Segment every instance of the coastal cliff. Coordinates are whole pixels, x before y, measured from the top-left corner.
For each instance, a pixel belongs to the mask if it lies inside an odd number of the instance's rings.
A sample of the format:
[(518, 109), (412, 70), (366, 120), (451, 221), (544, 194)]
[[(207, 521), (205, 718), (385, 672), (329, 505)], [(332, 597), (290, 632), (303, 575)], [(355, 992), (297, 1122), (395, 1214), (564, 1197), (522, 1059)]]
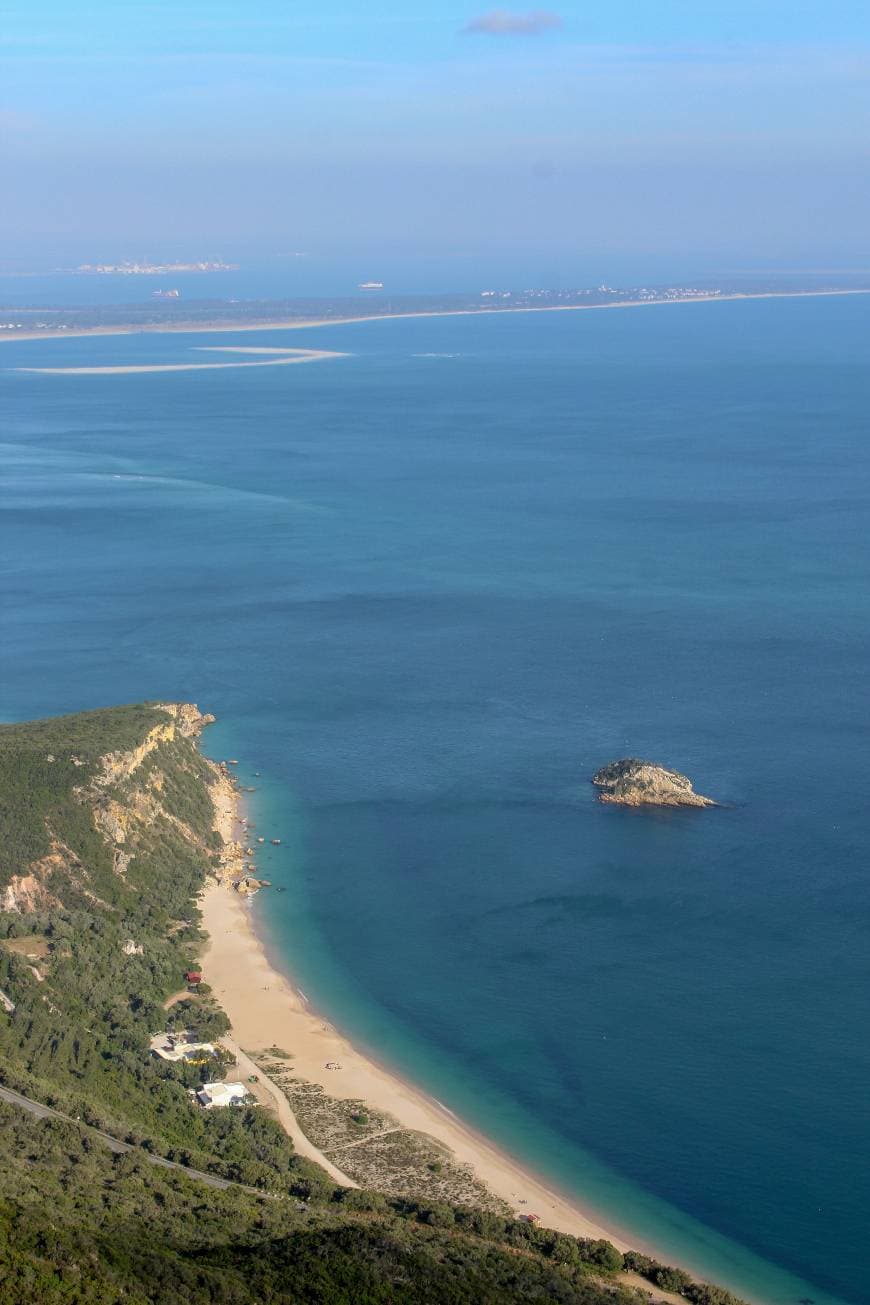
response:
[(608, 764), (593, 775), (592, 783), (601, 789), (598, 801), (631, 806), (645, 805), (707, 807), (718, 805), (713, 799), (696, 793), (689, 778), (681, 773), (652, 762), (634, 758), (625, 758)]
[[(195, 744), (203, 729), (215, 719), (192, 704), (156, 704), (3, 727), (0, 733), (0, 766), (7, 794), (0, 847), (0, 911), (27, 912), (87, 904), (120, 909), (124, 896), (123, 889), (137, 855), (164, 832), (206, 858), (210, 869), (235, 868), (235, 850), (216, 830), (215, 799), (230, 782), (216, 765), (203, 758)], [(124, 745), (101, 749), (120, 738)], [(135, 868), (129, 887), (136, 886)]]

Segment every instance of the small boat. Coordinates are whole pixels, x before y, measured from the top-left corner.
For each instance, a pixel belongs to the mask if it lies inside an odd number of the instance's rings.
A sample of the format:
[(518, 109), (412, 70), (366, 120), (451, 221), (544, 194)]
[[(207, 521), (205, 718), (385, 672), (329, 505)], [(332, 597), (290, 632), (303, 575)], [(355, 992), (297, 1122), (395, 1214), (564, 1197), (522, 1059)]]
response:
[(262, 835), (257, 837), (257, 842), (261, 844), (265, 843), (265, 839)]
[(274, 838), (270, 840), (270, 841), (272, 845), (280, 845), (281, 843), (281, 839)]
[(227, 762), (228, 765), (232, 765), (235, 766), (239, 764), (237, 759), (229, 759)]
[(245, 791), (251, 793), (256, 791), (256, 787), (248, 786)]

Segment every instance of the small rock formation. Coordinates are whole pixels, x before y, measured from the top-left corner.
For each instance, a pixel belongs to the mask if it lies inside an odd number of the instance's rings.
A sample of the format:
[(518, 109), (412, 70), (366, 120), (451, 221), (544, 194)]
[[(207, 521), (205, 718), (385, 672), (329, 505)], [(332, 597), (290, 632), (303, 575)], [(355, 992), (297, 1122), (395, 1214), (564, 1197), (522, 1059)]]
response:
[(247, 895), (255, 893), (262, 887), (266, 886), (266, 882), (257, 879), (248, 875), (234, 883), (235, 891), (243, 895)]
[(591, 782), (603, 790), (599, 795), (599, 801), (632, 806), (648, 805), (705, 807), (718, 805), (713, 799), (695, 793), (691, 782), (687, 776), (654, 763), (636, 758), (626, 758), (613, 762), (596, 772)]

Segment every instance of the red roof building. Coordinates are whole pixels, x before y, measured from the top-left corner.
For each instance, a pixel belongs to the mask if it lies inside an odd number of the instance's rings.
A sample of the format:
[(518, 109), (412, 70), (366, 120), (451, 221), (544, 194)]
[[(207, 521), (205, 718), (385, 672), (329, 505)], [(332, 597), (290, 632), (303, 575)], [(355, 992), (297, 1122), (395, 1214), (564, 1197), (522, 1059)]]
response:
[(195, 970), (190, 970), (186, 972), (185, 977), (187, 982), (193, 984), (199, 984), (202, 980), (202, 972)]

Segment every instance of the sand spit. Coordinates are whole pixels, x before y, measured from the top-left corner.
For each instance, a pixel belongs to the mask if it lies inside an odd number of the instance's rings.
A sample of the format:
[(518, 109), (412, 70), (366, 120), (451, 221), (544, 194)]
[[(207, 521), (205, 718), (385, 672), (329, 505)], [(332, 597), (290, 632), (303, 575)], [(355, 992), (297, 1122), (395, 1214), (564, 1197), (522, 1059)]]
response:
[[(18, 340), (73, 338), (108, 335), (245, 333), (259, 331), (294, 330), (411, 318), (469, 316), (564, 312), (604, 311), (631, 308), (649, 308), (682, 304), (701, 304), (766, 299), (837, 297), (870, 294), (870, 288), (824, 290), (741, 292), (660, 300), (629, 300), (599, 304), (582, 304), (517, 307), (432, 310), (326, 318), (264, 320), (253, 323), (216, 319), (211, 324), (195, 321), (141, 325), (10, 331), (0, 331), (0, 343)], [(17, 370), (41, 371), (45, 369), (22, 368)]]
[(253, 349), (225, 347), (213, 351), (238, 353), (275, 354), (279, 356), (257, 361), (164, 364), (103, 366), (59, 367), (22, 367), (11, 369), (20, 372), (53, 375), (107, 375), (138, 374), (209, 370), (235, 368), (277, 366), (314, 362), (346, 356), (335, 351), (296, 349)]
[[(210, 352), (263, 355), (277, 355), (296, 354), (313, 355), (318, 358), (323, 357), (341, 357), (346, 355), (338, 352), (297, 349), (285, 347), (247, 346), (192, 346), (197, 352)], [(302, 357), (298, 361), (307, 361), (309, 357)]]

